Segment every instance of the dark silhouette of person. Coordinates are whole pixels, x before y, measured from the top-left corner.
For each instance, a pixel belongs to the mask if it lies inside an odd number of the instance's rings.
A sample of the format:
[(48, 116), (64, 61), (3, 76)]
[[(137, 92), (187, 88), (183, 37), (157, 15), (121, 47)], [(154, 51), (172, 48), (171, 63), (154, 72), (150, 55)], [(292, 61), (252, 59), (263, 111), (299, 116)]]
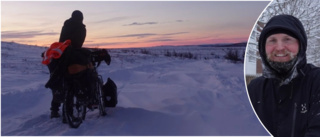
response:
[(71, 18), (65, 21), (61, 31), (60, 36), (59, 42), (63, 42), (68, 39), (71, 40), (71, 46), (74, 48), (81, 48), (85, 40), (86, 36), (86, 27), (83, 23), (83, 15), (81, 11), (77, 10), (73, 11)]
[[(72, 12), (71, 18), (70, 18), (65, 21), (60, 34), (59, 42), (63, 42), (67, 40), (71, 40), (71, 42), (70, 46), (77, 49), (82, 47), (86, 37), (86, 27), (83, 23), (83, 15), (81, 11), (77, 10), (76, 10)], [(61, 96), (62, 96), (60, 92), (57, 91), (60, 89), (52, 89), (53, 98), (52, 98), (50, 111), (51, 109), (51, 118), (56, 118), (60, 117), (59, 110), (60, 105), (61, 107)], [(48, 65), (50, 73), (50, 74), (53, 73), (54, 69), (59, 65), (57, 60), (52, 60), (52, 62)]]

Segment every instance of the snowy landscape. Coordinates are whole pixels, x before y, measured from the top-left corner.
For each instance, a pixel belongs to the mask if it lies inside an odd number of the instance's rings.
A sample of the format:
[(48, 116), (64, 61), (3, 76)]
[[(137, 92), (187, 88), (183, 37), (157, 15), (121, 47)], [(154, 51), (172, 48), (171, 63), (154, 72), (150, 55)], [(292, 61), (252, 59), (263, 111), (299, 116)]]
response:
[[(270, 136), (256, 117), (249, 102), (245, 86), (243, 70), (243, 55), (246, 43), (238, 44), (183, 46), (163, 46), (147, 48), (113, 49), (108, 49), (112, 59), (110, 66), (104, 63), (97, 69), (105, 81), (109, 77), (118, 85), (118, 104), (116, 108), (108, 108), (108, 115), (100, 118), (98, 110), (88, 112), (85, 120), (78, 129), (70, 128), (68, 124), (62, 124), (62, 118), (50, 119), (50, 104), (52, 96), (50, 89), (44, 87), (49, 77), (49, 72), (46, 66), (41, 64), (41, 54), (47, 48), (20, 44), (9, 42), (1, 42), (1, 136), (108, 136), (112, 135), (131, 136), (140, 136), (144, 135), (151, 136), (203, 136)], [(232, 59), (228, 54), (237, 55), (239, 60)]]

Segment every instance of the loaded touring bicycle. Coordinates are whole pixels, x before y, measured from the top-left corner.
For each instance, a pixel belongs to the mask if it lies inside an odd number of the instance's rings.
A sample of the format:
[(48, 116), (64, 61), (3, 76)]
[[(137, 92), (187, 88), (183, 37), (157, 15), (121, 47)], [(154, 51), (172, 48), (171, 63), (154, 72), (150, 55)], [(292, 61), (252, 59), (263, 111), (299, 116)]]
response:
[(110, 66), (111, 58), (106, 49), (101, 49), (71, 48), (69, 39), (63, 43), (55, 42), (42, 55), (43, 59), (42, 64), (48, 65), (50, 72), (50, 78), (44, 87), (57, 91), (54, 93), (58, 95), (58, 101), (63, 103), (62, 111), (63, 117), (63, 121), (68, 123), (73, 128), (77, 128), (85, 120), (86, 114), (89, 111), (99, 110), (99, 115), (104, 116), (107, 114), (106, 107), (115, 107), (117, 103), (117, 85), (109, 78), (104, 85), (102, 76), (97, 73), (97, 68), (103, 60)]

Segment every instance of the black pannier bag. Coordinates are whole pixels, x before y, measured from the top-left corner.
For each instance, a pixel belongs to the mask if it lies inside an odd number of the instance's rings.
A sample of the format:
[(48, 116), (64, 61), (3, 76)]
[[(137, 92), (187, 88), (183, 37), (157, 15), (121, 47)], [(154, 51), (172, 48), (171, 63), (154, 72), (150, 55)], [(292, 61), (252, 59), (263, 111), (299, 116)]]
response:
[(103, 86), (102, 89), (104, 93), (106, 99), (105, 104), (106, 107), (116, 107), (117, 103), (118, 103), (117, 96), (117, 87), (113, 80), (112, 81), (109, 77), (107, 81)]

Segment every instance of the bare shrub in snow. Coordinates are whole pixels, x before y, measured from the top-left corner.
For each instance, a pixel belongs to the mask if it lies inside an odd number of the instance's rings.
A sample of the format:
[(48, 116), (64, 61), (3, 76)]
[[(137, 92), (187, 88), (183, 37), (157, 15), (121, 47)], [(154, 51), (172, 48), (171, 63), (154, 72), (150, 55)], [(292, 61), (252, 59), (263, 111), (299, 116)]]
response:
[(230, 60), (235, 63), (242, 60), (239, 54), (238, 50), (230, 50), (232, 49), (228, 50), (225, 56), (223, 57), (226, 59)]

